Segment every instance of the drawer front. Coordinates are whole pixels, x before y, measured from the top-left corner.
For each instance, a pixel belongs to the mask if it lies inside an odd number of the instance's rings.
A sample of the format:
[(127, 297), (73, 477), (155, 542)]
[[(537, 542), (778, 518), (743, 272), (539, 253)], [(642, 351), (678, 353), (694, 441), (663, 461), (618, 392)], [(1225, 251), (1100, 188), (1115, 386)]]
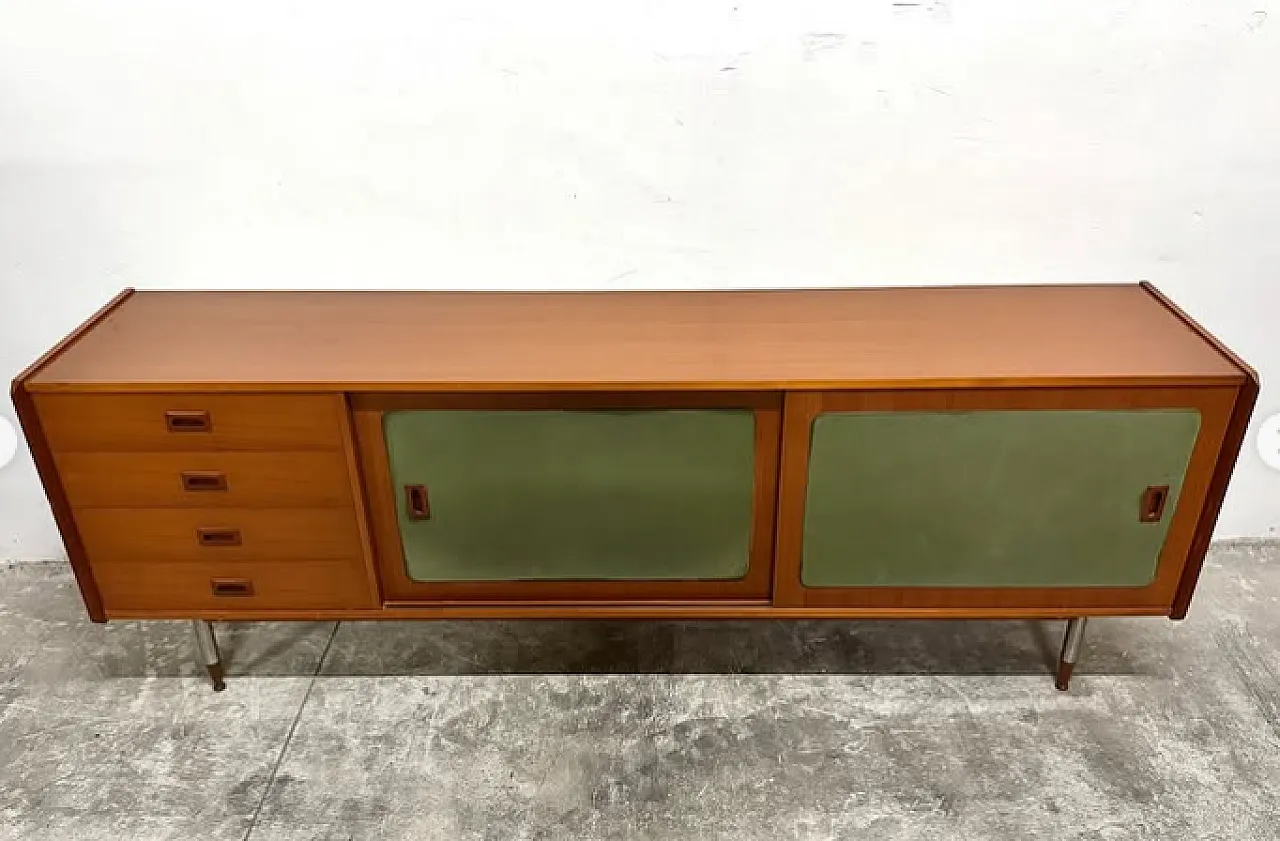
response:
[(41, 394), (34, 397), (40, 420), (53, 452), (112, 451), (306, 450), (342, 447), (343, 398), (338, 395), (198, 395)]
[(353, 497), (345, 454), (335, 450), (270, 453), (223, 452), (160, 453), (156, 452), (64, 452), (55, 455), (60, 476), (73, 508), (183, 507), (218, 508), (295, 508), (352, 507)]
[(1195, 409), (1152, 409), (1131, 411), (1020, 411), (834, 412), (818, 415), (812, 426), (800, 579), (805, 587), (1143, 587), (1152, 583), (1201, 425), (1201, 414)]
[(359, 558), (363, 555), (354, 512), (334, 509), (276, 510), (240, 509), (79, 509), (74, 515), (89, 557), (95, 568), (113, 563), (227, 561), (239, 560), (261, 562)]
[(376, 607), (362, 565), (347, 561), (313, 561), (290, 564), (256, 564), (249, 562), (210, 561), (186, 564), (136, 563), (101, 565), (94, 570), (107, 612), (171, 612), (176, 610), (195, 609), (214, 611), (312, 609), (355, 609)]

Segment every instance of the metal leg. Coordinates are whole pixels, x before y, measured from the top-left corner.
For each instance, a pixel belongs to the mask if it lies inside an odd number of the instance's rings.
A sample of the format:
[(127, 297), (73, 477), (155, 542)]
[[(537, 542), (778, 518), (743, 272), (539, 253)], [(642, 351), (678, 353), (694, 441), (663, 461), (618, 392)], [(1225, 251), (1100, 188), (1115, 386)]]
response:
[(223, 691), (225, 687), (223, 667), (212, 624), (204, 620), (192, 620), (192, 627), (196, 642), (197, 653), (201, 663), (206, 667), (215, 692)]
[(1055, 680), (1055, 687), (1061, 691), (1067, 691), (1074, 666), (1077, 662), (1086, 626), (1086, 617), (1077, 617), (1069, 620), (1067, 626), (1059, 659)]

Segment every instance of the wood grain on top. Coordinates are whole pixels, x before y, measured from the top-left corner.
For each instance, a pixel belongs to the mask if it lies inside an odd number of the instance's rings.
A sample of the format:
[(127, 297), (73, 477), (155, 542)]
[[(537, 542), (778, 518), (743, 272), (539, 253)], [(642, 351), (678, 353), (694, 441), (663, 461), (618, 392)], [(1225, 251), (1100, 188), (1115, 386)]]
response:
[(1244, 372), (1139, 285), (953, 287), (762, 291), (507, 293), (488, 292), (137, 292), (29, 379), (29, 390), (400, 390), (747, 389), (1029, 384), (1060, 385), (1121, 381), (1131, 384), (1179, 379), (1241, 382)]

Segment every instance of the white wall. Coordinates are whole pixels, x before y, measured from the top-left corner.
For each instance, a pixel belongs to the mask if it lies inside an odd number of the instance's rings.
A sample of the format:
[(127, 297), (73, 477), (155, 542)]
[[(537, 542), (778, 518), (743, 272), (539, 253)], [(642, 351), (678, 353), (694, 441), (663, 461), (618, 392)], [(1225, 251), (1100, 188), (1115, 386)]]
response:
[[(686, 287), (1153, 280), (1272, 379), (1280, 378), (1280, 297), (1274, 272), (1280, 261), (1280, 11), (1273, 0), (989, 0), (897, 6), (886, 0), (470, 0), (374, 2), (0, 0), (0, 373), (6, 380), (121, 287)], [(62, 551), (25, 450), (0, 476), (0, 558), (55, 556)], [(1280, 528), (1280, 478), (1249, 447), (1230, 495), (1219, 535), (1267, 535)], [(1267, 388), (1260, 414), (1280, 412), (1280, 390)]]

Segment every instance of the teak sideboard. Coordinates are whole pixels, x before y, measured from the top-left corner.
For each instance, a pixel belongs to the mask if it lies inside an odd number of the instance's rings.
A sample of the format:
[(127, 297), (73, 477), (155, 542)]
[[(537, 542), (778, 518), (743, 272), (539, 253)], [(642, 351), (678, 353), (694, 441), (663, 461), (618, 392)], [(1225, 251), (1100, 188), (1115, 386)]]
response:
[(521, 618), (1012, 618), (1068, 620), (1056, 683), (1065, 690), (1088, 616), (1185, 616), (1259, 388), (1253, 371), (1149, 284), (692, 292), (123, 292), (16, 379), (14, 400), (91, 619), (189, 619), (216, 688), (224, 683), (210, 620)]

